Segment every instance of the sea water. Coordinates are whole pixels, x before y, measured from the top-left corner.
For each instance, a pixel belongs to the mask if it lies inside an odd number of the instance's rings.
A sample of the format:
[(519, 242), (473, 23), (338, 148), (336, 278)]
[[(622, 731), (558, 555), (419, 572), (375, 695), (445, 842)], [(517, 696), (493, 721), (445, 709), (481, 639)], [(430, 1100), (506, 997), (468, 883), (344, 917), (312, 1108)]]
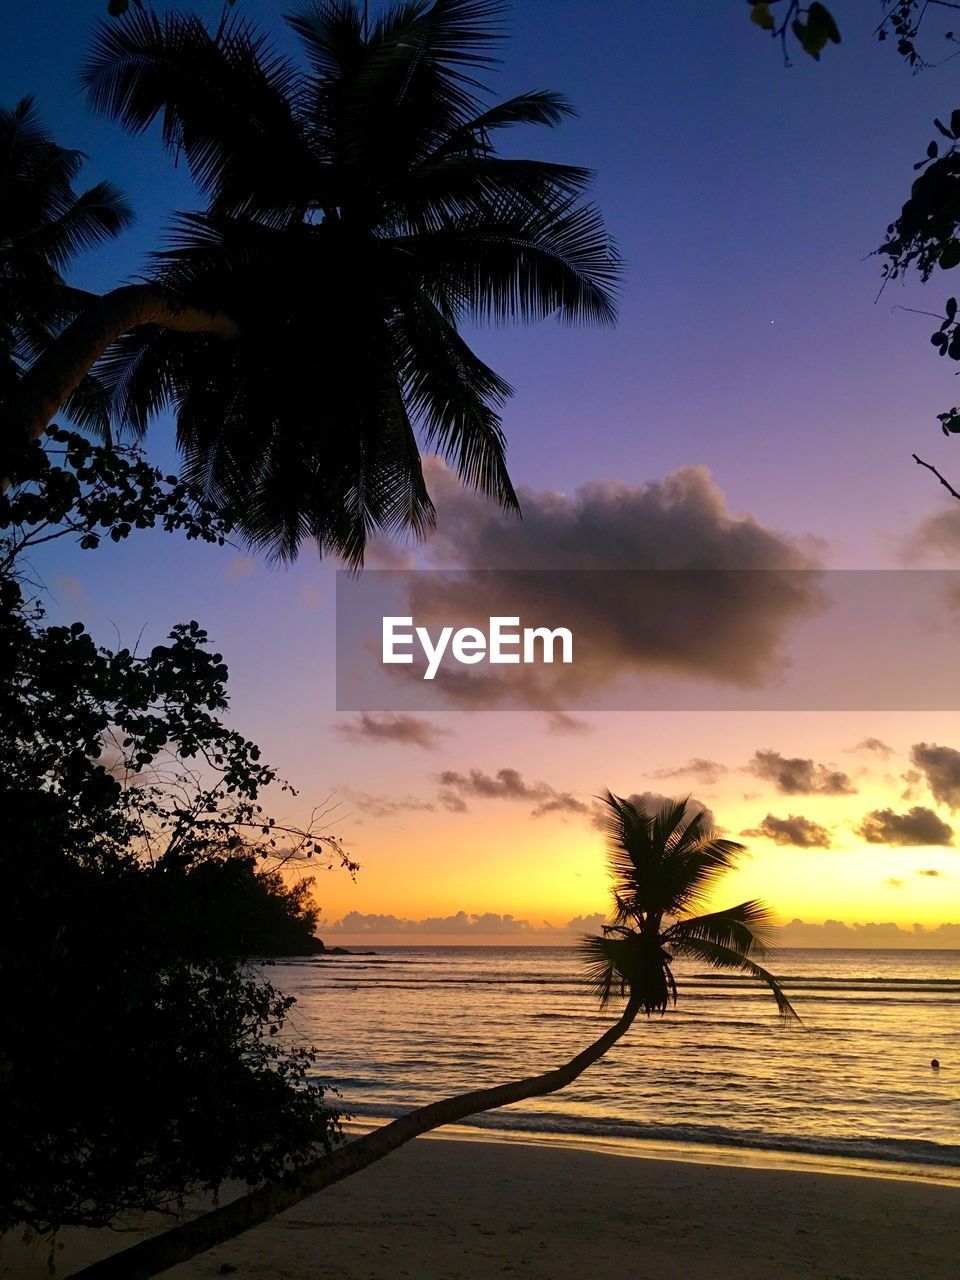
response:
[[(568, 1088), (469, 1120), (477, 1129), (645, 1144), (761, 1151), (960, 1170), (960, 951), (794, 950), (778, 952), (776, 971), (805, 1025), (782, 1026), (768, 991), (748, 978), (679, 965), (679, 1003), (664, 1016), (640, 1017), (623, 1040)], [(373, 956), (340, 956), (278, 963), (266, 972), (270, 981), (298, 1000), (290, 1016), (290, 1035), (320, 1048), (319, 1075), (340, 1091), (342, 1108), (358, 1118), (390, 1117), (439, 1098), (542, 1071), (564, 1062), (598, 1036), (619, 1015), (619, 1001), (602, 1014), (579, 975), (575, 950), (549, 947), (386, 947)]]

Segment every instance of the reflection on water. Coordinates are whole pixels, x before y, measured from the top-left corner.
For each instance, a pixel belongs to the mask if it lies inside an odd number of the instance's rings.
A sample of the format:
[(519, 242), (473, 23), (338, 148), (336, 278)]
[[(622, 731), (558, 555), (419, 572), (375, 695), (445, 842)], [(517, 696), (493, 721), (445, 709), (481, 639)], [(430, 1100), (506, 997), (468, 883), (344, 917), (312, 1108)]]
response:
[[(781, 951), (777, 969), (806, 1029), (783, 1028), (767, 991), (745, 979), (680, 965), (680, 1005), (663, 1018), (640, 1019), (622, 1043), (563, 1092), (476, 1118), (477, 1126), (589, 1136), (768, 1148), (960, 1167), (960, 951)], [(613, 1018), (600, 1014), (578, 978), (575, 953), (566, 948), (381, 948), (374, 957), (337, 957), (277, 963), (269, 978), (298, 1001), (291, 1015), (292, 1035), (321, 1047), (324, 1079), (340, 1088), (345, 1108), (356, 1115), (390, 1116), (444, 1096), (549, 1068), (567, 1059), (598, 1035)]]

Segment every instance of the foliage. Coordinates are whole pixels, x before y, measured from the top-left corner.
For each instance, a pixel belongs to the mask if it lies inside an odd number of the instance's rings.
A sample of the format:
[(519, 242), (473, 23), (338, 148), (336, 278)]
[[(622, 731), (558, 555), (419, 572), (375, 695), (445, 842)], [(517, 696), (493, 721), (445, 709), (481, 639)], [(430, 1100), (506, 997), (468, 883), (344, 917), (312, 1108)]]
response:
[(805, 6), (798, 0), (749, 0), (751, 22), (781, 42), (785, 59), (789, 60), (788, 53), (791, 36), (803, 52), (818, 61), (828, 43), (840, 44), (841, 40), (840, 32), (832, 13), (818, 0)]
[(600, 936), (585, 936), (580, 948), (590, 982), (604, 1007), (616, 987), (638, 999), (646, 1013), (663, 1012), (678, 994), (671, 965), (681, 956), (755, 977), (770, 987), (782, 1016), (799, 1020), (776, 979), (752, 957), (770, 954), (764, 939), (771, 923), (768, 911), (756, 900), (706, 914), (697, 914), (717, 878), (731, 869), (744, 846), (717, 836), (709, 827), (706, 812), (692, 810), (687, 799), (672, 800), (659, 811), (650, 814), (639, 799), (624, 799), (607, 792), (602, 796), (614, 900), (613, 919)]
[(467, 482), (512, 509), (517, 503), (506, 467), (500, 412), (511, 388), (471, 350), (460, 333), (461, 323), (522, 320), (613, 321), (618, 258), (596, 209), (582, 198), (590, 173), (577, 166), (502, 157), (494, 145), (502, 130), (517, 125), (555, 126), (573, 113), (560, 94), (536, 91), (495, 103), (477, 76), (494, 61), (502, 6), (489, 0), (443, 0), (393, 5), (366, 23), (359, 2), (305, 6), (289, 20), (303, 51), (300, 64), (287, 59), (250, 21), (231, 13), (212, 34), (196, 16), (132, 8), (118, 21), (101, 23), (82, 76), (90, 103), (137, 135), (159, 120), (166, 149), (186, 162), (207, 203), (203, 212), (180, 215), (169, 248), (154, 259), (153, 279), (176, 299), (234, 317), (243, 335), (231, 344), (145, 325), (120, 339), (99, 365), (115, 423), (138, 434), (165, 405), (175, 408), (186, 473), (217, 505), (239, 506), (238, 529), (252, 543), (291, 558), (306, 538), (359, 564), (370, 531), (421, 533), (434, 519), (421, 468), (420, 447), (439, 449)]
[(278, 868), (300, 858), (353, 867), (331, 836), (281, 823), (265, 813), (261, 793), (278, 779), (255, 745), (225, 725), (227, 669), (196, 622), (181, 625), (148, 653), (100, 648), (81, 624), (46, 626), (22, 562), (27, 549), (51, 537), (68, 536), (91, 548), (99, 538), (124, 538), (133, 526), (163, 526), (215, 542), (224, 538), (220, 520), (137, 456), (57, 430), (46, 451), (34, 445), (16, 461), (19, 486), (0, 498), (0, 526), (7, 544), (0, 564), (0, 790), (5, 830), (0, 862), (0, 970), (5, 996), (0, 1012), (0, 1231), (20, 1221), (42, 1230), (66, 1223), (104, 1224), (127, 1208), (172, 1207), (191, 1190), (214, 1187), (227, 1176), (257, 1183), (301, 1163), (338, 1140), (337, 1115), (324, 1105), (324, 1089), (308, 1079), (316, 1052), (289, 1045), (282, 1032), (291, 1002), (244, 962), (251, 953), (308, 951), (316, 919), (307, 880), (288, 886)]
[[(10, 109), (0, 109), (0, 344), (0, 408), (15, 387), (22, 371), (83, 306), (84, 295), (66, 285), (62, 272), (80, 251), (116, 236), (132, 220), (129, 205), (117, 189), (105, 181), (78, 193), (74, 186), (84, 161), (83, 153), (58, 146), (46, 134), (29, 96)], [(78, 422), (105, 429), (108, 419), (104, 396), (94, 379), (87, 376), (63, 408)]]

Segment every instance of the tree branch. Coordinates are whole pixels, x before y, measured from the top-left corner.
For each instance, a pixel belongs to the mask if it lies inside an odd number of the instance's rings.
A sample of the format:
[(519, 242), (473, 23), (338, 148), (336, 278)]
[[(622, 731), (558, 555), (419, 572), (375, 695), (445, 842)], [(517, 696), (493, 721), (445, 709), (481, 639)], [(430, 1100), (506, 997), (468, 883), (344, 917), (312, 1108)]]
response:
[(960, 494), (944, 477), (937, 468), (921, 459), (915, 452), (912, 456), (917, 464), (931, 471), (938, 479), (941, 485), (943, 485), (954, 498), (960, 500)]
[(471, 1115), (558, 1090), (576, 1078), (625, 1034), (641, 1009), (639, 997), (631, 996), (620, 1020), (569, 1062), (549, 1072), (497, 1086), (473, 1091), (423, 1106), (352, 1142), (308, 1166), (165, 1233), (142, 1242), (74, 1273), (68, 1280), (146, 1280), (264, 1222), (311, 1195), (371, 1165), (419, 1135), (446, 1124), (457, 1122)]

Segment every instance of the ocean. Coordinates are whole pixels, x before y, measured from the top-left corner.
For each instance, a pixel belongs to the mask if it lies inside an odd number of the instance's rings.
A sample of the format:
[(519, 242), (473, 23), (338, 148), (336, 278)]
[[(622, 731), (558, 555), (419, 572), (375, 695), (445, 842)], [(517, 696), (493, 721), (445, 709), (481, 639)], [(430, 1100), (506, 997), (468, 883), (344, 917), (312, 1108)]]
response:
[[(798, 950), (779, 951), (774, 967), (805, 1025), (801, 1028), (781, 1026), (770, 994), (749, 979), (678, 965), (679, 1001), (664, 1017), (639, 1018), (625, 1038), (578, 1080), (561, 1092), (476, 1117), (467, 1124), (484, 1131), (636, 1144), (638, 1154), (652, 1145), (690, 1152), (701, 1149), (779, 1153), (882, 1165), (894, 1173), (916, 1167), (960, 1181), (960, 951)], [(318, 1045), (320, 1077), (340, 1090), (343, 1109), (359, 1119), (392, 1117), (429, 1101), (548, 1069), (575, 1055), (619, 1015), (619, 1001), (602, 1015), (578, 976), (576, 952), (566, 947), (389, 947), (375, 954), (277, 962), (266, 976), (296, 1001), (288, 1027), (293, 1038)]]

